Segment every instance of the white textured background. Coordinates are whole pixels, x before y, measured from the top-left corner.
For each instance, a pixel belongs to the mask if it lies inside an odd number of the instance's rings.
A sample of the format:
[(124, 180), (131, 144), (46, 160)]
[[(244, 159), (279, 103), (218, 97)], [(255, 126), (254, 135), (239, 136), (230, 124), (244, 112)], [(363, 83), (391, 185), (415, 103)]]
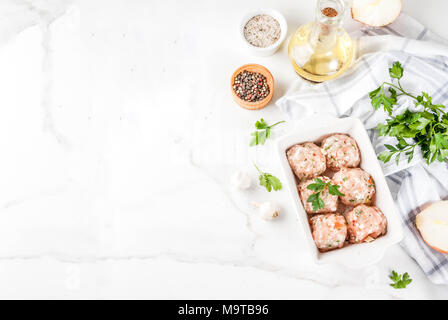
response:
[[(250, 1), (56, 0), (0, 0), (0, 298), (354, 298), (448, 298), (448, 288), (430, 284), (415, 263), (397, 246), (393, 247), (379, 264), (363, 270), (349, 270), (339, 267), (315, 267), (301, 244), (303, 240), (286, 192), (268, 194), (259, 188), (240, 195), (229, 189), (228, 176), (239, 168), (247, 169), (256, 178), (250, 164), (253, 160), (272, 173), (279, 175), (269, 144), (264, 148), (248, 149), (248, 135), (255, 120), (262, 116), (270, 122), (282, 119), (282, 115), (272, 104), (261, 112), (244, 111), (234, 105), (228, 88), (229, 76), (238, 66), (251, 62), (261, 63), (272, 71), (278, 83), (274, 99), (280, 97), (295, 77), (284, 48), (271, 58), (252, 58), (241, 45), (237, 31), (240, 18), (247, 10), (262, 7), (274, 7), (286, 15), (291, 33), (300, 25), (313, 19), (315, 0)], [(448, 39), (448, 2), (443, 0), (403, 0), (405, 11)], [(271, 224), (259, 221), (248, 202), (275, 198), (282, 206), (282, 218)], [(387, 276), (391, 269), (410, 273), (414, 281), (408, 289), (400, 291), (389, 288)], [(287, 130), (290, 123), (277, 132)]]

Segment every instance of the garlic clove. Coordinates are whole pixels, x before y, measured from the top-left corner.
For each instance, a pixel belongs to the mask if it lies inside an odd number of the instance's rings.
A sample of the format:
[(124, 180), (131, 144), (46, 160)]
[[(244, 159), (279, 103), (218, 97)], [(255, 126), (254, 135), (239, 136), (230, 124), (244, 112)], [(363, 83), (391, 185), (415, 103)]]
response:
[(253, 205), (257, 207), (259, 210), (259, 215), (262, 219), (267, 221), (272, 220), (278, 217), (279, 215), (280, 210), (278, 206), (275, 202), (269, 201), (267, 202), (257, 203), (253, 203)]
[(231, 178), (231, 184), (232, 188), (240, 190), (246, 190), (250, 188), (252, 183), (252, 180), (249, 174), (246, 173), (241, 171), (238, 171), (232, 175)]
[(402, 7), (402, 0), (354, 0), (352, 6), (351, 10), (353, 19), (366, 25), (374, 27), (380, 27), (388, 25), (395, 21), (399, 15), (401, 11)]

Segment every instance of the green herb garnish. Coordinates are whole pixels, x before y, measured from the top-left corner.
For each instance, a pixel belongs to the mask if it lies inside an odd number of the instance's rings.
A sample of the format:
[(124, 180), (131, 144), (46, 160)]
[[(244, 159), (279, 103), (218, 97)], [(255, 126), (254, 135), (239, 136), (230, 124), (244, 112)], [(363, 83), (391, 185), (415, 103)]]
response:
[(271, 174), (262, 172), (254, 163), (255, 168), (256, 168), (260, 175), (259, 177), (260, 185), (265, 187), (269, 193), (270, 192), (273, 190), (277, 191), (282, 189), (282, 185), (279, 179)]
[(327, 186), (329, 191), (330, 195), (340, 196), (344, 196), (344, 194), (339, 191), (340, 186), (336, 185), (333, 185), (330, 180), (330, 182), (326, 183), (322, 180), (319, 178), (315, 178), (313, 183), (308, 185), (306, 189), (314, 191), (314, 193), (308, 197), (307, 202), (311, 202), (312, 203), (313, 211), (315, 212), (325, 207), (325, 204), (321, 197), (321, 193)]
[(402, 289), (407, 287), (412, 281), (412, 280), (407, 272), (402, 275), (399, 275), (397, 272), (393, 271), (392, 271), (391, 275), (388, 277), (394, 282), (389, 285), (396, 289)]
[[(399, 62), (395, 62), (389, 70), (391, 80), (396, 79), (396, 83), (385, 82), (378, 88), (369, 93), (372, 105), (376, 111), (382, 106), (389, 116), (385, 124), (378, 124), (377, 129), (380, 136), (389, 136), (397, 138), (397, 142), (396, 146), (386, 145), (387, 150), (378, 155), (378, 159), (384, 162), (389, 162), (394, 155), (397, 165), (403, 152), (406, 156), (409, 163), (414, 157), (415, 148), (419, 145), (423, 156), (429, 164), (436, 160), (443, 162), (447, 160), (448, 156), (448, 114), (442, 109), (445, 109), (445, 105), (433, 104), (432, 99), (427, 93), (423, 92), (418, 97), (405, 91), (401, 85), (400, 80), (403, 76), (403, 68)], [(420, 111), (413, 112), (408, 110), (397, 116), (392, 116), (393, 108), (397, 103), (397, 98), (403, 95), (407, 96), (415, 100), (415, 104)], [(387, 94), (385, 88), (387, 85), (389, 94)]]
[(266, 140), (271, 136), (271, 129), (275, 126), (281, 123), (283, 123), (286, 121), (281, 121), (269, 126), (268, 125), (262, 117), (260, 120), (255, 123), (255, 128), (258, 130), (251, 133), (252, 138), (250, 142), (250, 146), (260, 145), (258, 144), (264, 145)]

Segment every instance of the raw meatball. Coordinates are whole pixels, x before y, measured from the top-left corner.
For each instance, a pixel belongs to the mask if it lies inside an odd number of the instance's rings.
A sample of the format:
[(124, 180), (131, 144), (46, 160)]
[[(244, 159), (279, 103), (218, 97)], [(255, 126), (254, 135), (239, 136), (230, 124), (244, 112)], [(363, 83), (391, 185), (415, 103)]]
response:
[(326, 156), (327, 162), (327, 166), (331, 169), (335, 171), (339, 170), (343, 167), (357, 167), (360, 162), (360, 152), (356, 142), (353, 138), (343, 134), (335, 134), (323, 140), (322, 145), (322, 153)]
[(371, 176), (366, 172), (359, 168), (350, 169), (348, 168), (343, 168), (333, 176), (333, 180), (336, 184), (340, 186), (339, 191), (345, 195), (341, 197), (341, 201), (345, 204), (351, 206), (355, 206), (361, 204), (370, 204), (372, 200), (375, 193), (375, 184)]
[(315, 215), (310, 219), (310, 223), (312, 231), (312, 235), (317, 247), (322, 251), (326, 251), (343, 247), (345, 241), (347, 237), (347, 227), (346, 222), (343, 216), (338, 214), (327, 214), (323, 215)]
[(349, 241), (353, 243), (369, 242), (386, 233), (387, 229), (387, 220), (383, 213), (376, 207), (373, 206), (371, 207), (364, 205), (359, 205), (351, 211), (346, 214), (346, 219), (348, 223)]
[(287, 157), (291, 167), (296, 175), (300, 180), (307, 179), (317, 176), (324, 172), (326, 169), (326, 161), (325, 157), (322, 153), (321, 149), (313, 143), (306, 143), (299, 145), (295, 145), (287, 151)]
[[(312, 190), (308, 190), (307, 188), (309, 184), (315, 183), (313, 178), (299, 184), (298, 188), (300, 195), (301, 200), (306, 212), (309, 213), (323, 213), (334, 212), (337, 210), (338, 196), (332, 195), (329, 192), (327, 186), (321, 193), (321, 198), (325, 204), (324, 208), (320, 209), (317, 211), (313, 211), (313, 207), (311, 202), (307, 202), (308, 197), (312, 195), (315, 192)], [(326, 183), (332, 180), (326, 177), (317, 177)]]

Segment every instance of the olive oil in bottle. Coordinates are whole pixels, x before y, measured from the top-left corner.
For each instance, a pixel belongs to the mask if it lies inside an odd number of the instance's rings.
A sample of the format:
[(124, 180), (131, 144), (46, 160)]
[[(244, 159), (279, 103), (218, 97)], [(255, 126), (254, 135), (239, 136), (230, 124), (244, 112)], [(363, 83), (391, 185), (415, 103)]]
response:
[(351, 39), (345, 30), (341, 28), (342, 21), (345, 9), (345, 2), (342, 0), (318, 0), (316, 14), (316, 18), (314, 22), (301, 26), (290, 39), (288, 49), (288, 53), (292, 64), (297, 73), (305, 79), (315, 82), (321, 82), (333, 79), (342, 74), (351, 64), (353, 57), (353, 44)]

